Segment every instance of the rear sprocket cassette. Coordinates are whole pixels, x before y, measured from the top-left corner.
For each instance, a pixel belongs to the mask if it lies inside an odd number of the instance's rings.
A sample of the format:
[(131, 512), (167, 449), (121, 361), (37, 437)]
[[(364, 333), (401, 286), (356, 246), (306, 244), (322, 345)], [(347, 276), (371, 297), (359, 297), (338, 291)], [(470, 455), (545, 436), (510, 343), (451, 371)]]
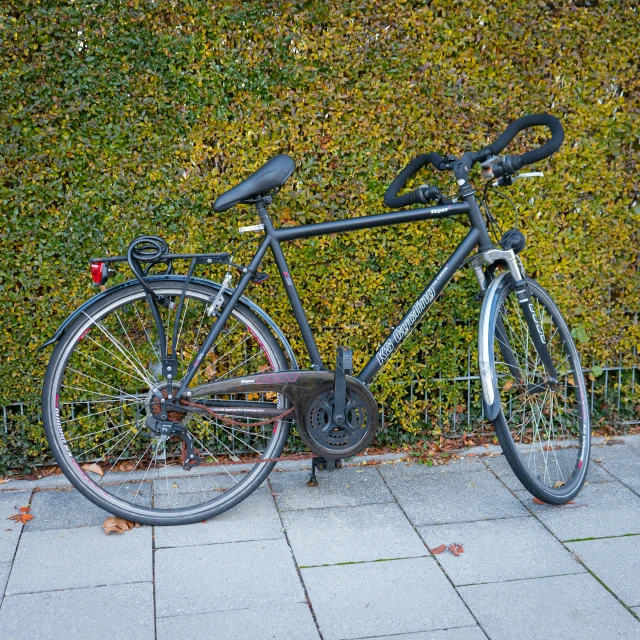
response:
[(378, 425), (378, 409), (374, 398), (367, 388), (353, 380), (348, 379), (344, 411), (345, 421), (340, 426), (334, 422), (335, 407), (333, 386), (320, 390), (311, 401), (307, 403), (304, 423), (299, 426), (301, 438), (314, 453), (325, 458), (340, 459), (355, 455), (369, 446), (375, 436)]

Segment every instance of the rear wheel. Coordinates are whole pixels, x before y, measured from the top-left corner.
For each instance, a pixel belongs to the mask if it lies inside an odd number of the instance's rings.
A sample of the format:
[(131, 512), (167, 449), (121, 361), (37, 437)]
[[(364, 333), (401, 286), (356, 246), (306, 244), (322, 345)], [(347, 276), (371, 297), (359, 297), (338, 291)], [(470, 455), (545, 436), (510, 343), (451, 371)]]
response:
[(558, 376), (558, 382), (551, 381), (534, 345), (522, 308), (516, 297), (513, 278), (505, 276), (489, 319), (490, 343), (493, 349), (491, 372), (500, 397), (500, 410), (494, 422), (497, 435), (509, 464), (523, 485), (538, 499), (551, 504), (563, 504), (574, 498), (583, 485), (588, 468), (590, 447), (590, 427), (586, 387), (579, 357), (570, 332), (560, 312), (547, 292), (533, 280), (527, 279), (531, 295), (530, 300), (538, 326), (542, 329), (547, 347)]
[[(186, 407), (168, 418), (183, 425), (193, 440), (193, 448), (203, 463), (185, 471), (186, 446), (183, 437), (154, 434), (145, 424), (148, 417), (160, 412), (157, 388), (166, 398), (169, 386), (162, 375), (157, 330), (142, 288), (137, 284), (113, 291), (83, 312), (63, 335), (48, 364), (43, 391), (43, 416), (46, 435), (59, 466), (76, 488), (95, 504), (120, 517), (147, 524), (173, 525), (205, 520), (228, 509), (243, 500), (261, 484), (276, 463), (260, 461), (279, 457), (288, 437), (289, 423), (284, 417), (267, 424), (257, 418), (238, 418), (230, 412), (227, 421)], [(243, 305), (237, 305), (217, 341), (202, 361), (192, 387), (216, 380), (289, 368), (279, 345), (265, 324)], [(205, 311), (218, 289), (201, 283), (189, 283), (178, 327), (178, 370), (174, 377), (178, 384), (214, 322)], [(197, 397), (200, 406), (214, 401), (217, 406), (245, 401), (269, 403), (278, 414), (287, 410), (286, 400), (273, 392), (230, 394), (224, 397)], [(150, 282), (156, 293), (170, 300), (179, 298), (184, 283), (175, 280)], [(173, 328), (176, 310), (159, 307), (168, 337)]]

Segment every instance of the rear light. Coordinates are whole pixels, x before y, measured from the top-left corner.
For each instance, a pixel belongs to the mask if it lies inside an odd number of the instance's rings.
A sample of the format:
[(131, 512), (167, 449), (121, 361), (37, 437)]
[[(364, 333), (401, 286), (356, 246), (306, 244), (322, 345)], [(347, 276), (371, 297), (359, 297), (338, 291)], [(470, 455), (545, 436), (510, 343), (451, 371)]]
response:
[(104, 285), (110, 275), (109, 272), (107, 263), (103, 262), (90, 262), (91, 276), (93, 281), (96, 285), (100, 286)]

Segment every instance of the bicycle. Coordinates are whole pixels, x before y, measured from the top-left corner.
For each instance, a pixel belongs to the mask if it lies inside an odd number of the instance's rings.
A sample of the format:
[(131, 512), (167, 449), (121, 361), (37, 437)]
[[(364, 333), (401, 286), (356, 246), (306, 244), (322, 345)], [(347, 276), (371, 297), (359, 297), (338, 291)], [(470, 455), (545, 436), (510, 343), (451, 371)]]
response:
[[(275, 228), (267, 209), (295, 168), (289, 156), (277, 155), (242, 182), (217, 198), (212, 209), (219, 214), (238, 204), (253, 204), (261, 223), (239, 231), (263, 234), (259, 246), (249, 264), (237, 264), (232, 253), (172, 254), (163, 239), (145, 235), (130, 243), (126, 256), (90, 259), (92, 278), (103, 290), (72, 313), (45, 346), (57, 342), (46, 371), (42, 402), (45, 432), (60, 469), (81, 493), (103, 509), (130, 520), (155, 525), (184, 524), (208, 519), (240, 503), (262, 483), (280, 458), (294, 416), (302, 442), (313, 452), (312, 477), (317, 467), (333, 469), (371, 444), (378, 426), (378, 406), (368, 387), (459, 269), (470, 263), (480, 288), (479, 363), (484, 415), (492, 422), (508, 463), (527, 490), (545, 503), (562, 504), (572, 500), (584, 484), (589, 462), (590, 432), (585, 381), (572, 335), (550, 295), (525, 273), (519, 256), (526, 239), (517, 228), (504, 233), (498, 245), (492, 243), (468, 174), (480, 162), (484, 178), (505, 187), (520, 177), (519, 169), (554, 154), (564, 140), (561, 122), (546, 113), (516, 119), (490, 146), (458, 157), (433, 153), (418, 156), (397, 176), (383, 197), (386, 205), (399, 211), (315, 224)], [(352, 371), (352, 355), (348, 347), (339, 347), (334, 372), (324, 367), (280, 243), (309, 237), (460, 215), (469, 216), (469, 232), (358, 375)], [(300, 369), (287, 339), (266, 312), (243, 295), (249, 283), (260, 283), (267, 276), (258, 270), (267, 250), (271, 251), (309, 355), (311, 368)], [(426, 165), (453, 173), (458, 185), (458, 198), (445, 198), (437, 187), (425, 185), (402, 196), (397, 195), (410, 178)], [(544, 145), (520, 156), (498, 156), (521, 130), (545, 125), (552, 133)], [(221, 284), (194, 276), (197, 265), (225, 265), (227, 270)], [(118, 263), (127, 262), (136, 278), (109, 288), (104, 287)], [(189, 262), (186, 276), (173, 273), (175, 261)]]

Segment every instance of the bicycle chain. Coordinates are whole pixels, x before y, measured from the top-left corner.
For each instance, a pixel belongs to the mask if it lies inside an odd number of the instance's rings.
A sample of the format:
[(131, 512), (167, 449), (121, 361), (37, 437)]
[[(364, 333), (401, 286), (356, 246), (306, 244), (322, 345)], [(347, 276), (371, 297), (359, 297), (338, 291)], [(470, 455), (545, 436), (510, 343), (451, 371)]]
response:
[(295, 408), (293, 406), (281, 414), (272, 418), (269, 418), (247, 425), (247, 423), (232, 419), (217, 413), (205, 405), (191, 402), (185, 400), (181, 400), (181, 404), (185, 406), (189, 406), (202, 409), (206, 411), (213, 417), (219, 420), (229, 426), (248, 427), (246, 426), (256, 427), (263, 426), (267, 424), (273, 423), (285, 417), (293, 412)]

